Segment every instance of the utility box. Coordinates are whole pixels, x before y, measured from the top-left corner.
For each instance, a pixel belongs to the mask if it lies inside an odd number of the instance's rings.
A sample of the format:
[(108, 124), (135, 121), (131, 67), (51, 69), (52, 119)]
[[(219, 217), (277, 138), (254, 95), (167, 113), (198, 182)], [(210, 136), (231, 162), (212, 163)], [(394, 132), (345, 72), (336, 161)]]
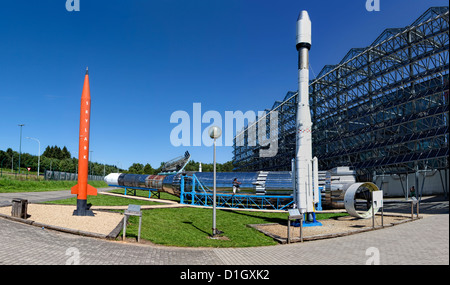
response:
[(27, 219), (28, 215), (27, 214), (28, 200), (25, 199), (15, 198), (12, 201), (12, 205), (11, 216), (14, 217), (25, 219)]

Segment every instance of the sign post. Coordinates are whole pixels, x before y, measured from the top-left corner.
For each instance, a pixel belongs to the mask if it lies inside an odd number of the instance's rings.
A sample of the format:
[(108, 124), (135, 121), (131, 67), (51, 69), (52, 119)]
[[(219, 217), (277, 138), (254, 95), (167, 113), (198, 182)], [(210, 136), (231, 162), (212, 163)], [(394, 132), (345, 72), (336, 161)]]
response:
[(123, 241), (125, 241), (126, 233), (126, 227), (127, 221), (129, 216), (139, 216), (139, 221), (138, 238), (138, 242), (140, 242), (141, 229), (142, 219), (142, 212), (140, 209), (141, 206), (140, 205), (136, 205), (130, 204), (127, 209), (124, 213), (123, 228)]
[[(374, 209), (377, 208), (383, 208), (383, 191), (381, 190), (377, 191), (372, 191), (372, 227), (375, 228), (375, 221), (374, 223), (375, 216)], [(383, 225), (383, 210), (382, 212), (382, 227)]]
[(303, 235), (302, 231), (303, 225), (303, 216), (300, 212), (298, 208), (294, 208), (296, 209), (289, 209), (288, 212), (289, 213), (288, 220), (288, 231), (287, 236), (288, 234), (287, 241), (288, 245), (290, 242), (290, 226), (291, 220), (295, 220), (299, 219), (300, 221), (300, 239), (302, 243), (303, 241)]

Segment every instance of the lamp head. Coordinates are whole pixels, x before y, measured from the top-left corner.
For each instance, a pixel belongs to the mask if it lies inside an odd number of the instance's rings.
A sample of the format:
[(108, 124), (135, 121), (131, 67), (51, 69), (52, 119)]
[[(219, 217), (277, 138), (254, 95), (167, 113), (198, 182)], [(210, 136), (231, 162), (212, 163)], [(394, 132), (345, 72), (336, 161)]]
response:
[(212, 139), (216, 139), (220, 137), (222, 132), (220, 128), (216, 126), (213, 126), (209, 128), (208, 133), (209, 135)]

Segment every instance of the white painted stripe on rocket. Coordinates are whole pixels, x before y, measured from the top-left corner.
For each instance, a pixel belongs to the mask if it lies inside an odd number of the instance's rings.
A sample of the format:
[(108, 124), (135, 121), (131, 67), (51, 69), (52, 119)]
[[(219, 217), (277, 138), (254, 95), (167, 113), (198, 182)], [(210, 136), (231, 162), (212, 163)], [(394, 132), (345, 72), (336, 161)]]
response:
[(319, 193), (319, 187), (318, 168), (318, 161), (317, 157), (314, 157), (313, 160), (313, 169), (314, 189), (313, 202), (315, 203), (319, 203), (320, 196)]

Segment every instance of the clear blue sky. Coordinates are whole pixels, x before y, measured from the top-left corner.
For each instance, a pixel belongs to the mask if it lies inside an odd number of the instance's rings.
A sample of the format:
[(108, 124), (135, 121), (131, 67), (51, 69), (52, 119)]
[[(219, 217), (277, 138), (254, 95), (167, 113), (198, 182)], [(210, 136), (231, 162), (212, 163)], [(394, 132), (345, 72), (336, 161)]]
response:
[[(89, 65), (92, 103), (91, 140), (92, 160), (100, 163), (115, 164), (127, 169), (133, 162), (149, 163), (154, 167), (189, 150), (195, 161), (212, 162), (212, 147), (173, 147), (170, 142), (170, 132), (177, 124), (170, 124), (170, 114), (181, 109), (192, 115), (192, 103), (202, 102), (202, 112), (213, 110), (220, 112), (224, 118), (225, 111), (258, 111), (271, 107), (275, 100), (281, 100), (287, 92), (297, 90), (297, 54), (295, 48), (296, 19), (300, 10), (308, 10), (312, 21), (312, 47), (310, 55), (312, 74), (318, 74), (324, 65), (338, 63), (352, 47), (364, 47), (372, 43), (385, 28), (402, 27), (409, 25), (431, 6), (446, 6), (448, 1), (398, 0), (380, 0), (381, 12), (368, 12), (365, 8), (365, 0), (328, 0), (316, 1), (294, 0), (273, 1), (251, 0), (155, 0), (151, 1), (137, 0), (80, 0), (80, 12), (68, 12), (65, 8), (66, 0), (2, 1), (0, 12), (0, 150), (12, 149), (19, 151), (19, 124), (23, 124), (22, 151), (37, 155), (37, 143), (24, 137), (35, 137), (41, 141), (41, 153), (47, 145), (67, 146), (73, 156), (78, 150), (79, 107), (85, 69)], [(232, 159), (232, 147), (217, 148), (217, 160), (222, 163)]]

